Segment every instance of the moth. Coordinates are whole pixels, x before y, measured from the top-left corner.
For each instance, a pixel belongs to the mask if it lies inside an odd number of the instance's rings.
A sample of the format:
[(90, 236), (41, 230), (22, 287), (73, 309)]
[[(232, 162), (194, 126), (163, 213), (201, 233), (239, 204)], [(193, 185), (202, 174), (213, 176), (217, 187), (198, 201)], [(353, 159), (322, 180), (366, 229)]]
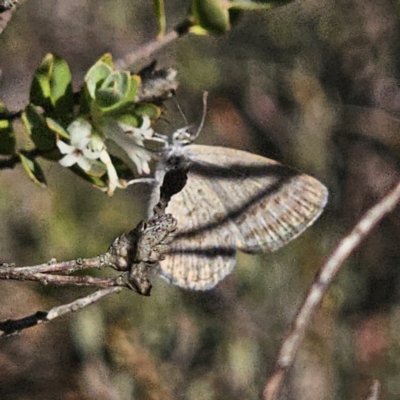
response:
[[(164, 152), (156, 171), (156, 180), (161, 184), (164, 174), (172, 168), (188, 168), (188, 178), (183, 190), (172, 197), (166, 210), (178, 221), (176, 234), (164, 259), (159, 264), (159, 274), (169, 282), (180, 287), (196, 290), (207, 290), (212, 288), (231, 272), (235, 264), (237, 250), (249, 253), (274, 252), (304, 232), (321, 214), (327, 202), (328, 196), (328, 189), (316, 179), (273, 160), (247, 152), (230, 148), (192, 144), (194, 138), (183, 128), (175, 133), (173, 143)], [(155, 203), (159, 190), (159, 186), (155, 188), (150, 210)]]

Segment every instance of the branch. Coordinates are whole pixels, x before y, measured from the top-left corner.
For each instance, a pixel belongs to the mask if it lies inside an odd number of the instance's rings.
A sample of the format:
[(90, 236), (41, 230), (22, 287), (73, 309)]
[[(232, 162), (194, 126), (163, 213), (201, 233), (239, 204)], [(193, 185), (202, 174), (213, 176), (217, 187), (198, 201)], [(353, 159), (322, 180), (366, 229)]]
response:
[[(154, 269), (158, 262), (163, 259), (163, 254), (169, 250), (169, 245), (175, 234), (177, 222), (171, 214), (165, 214), (166, 208), (172, 196), (182, 190), (187, 180), (187, 169), (172, 169), (165, 174), (160, 190), (159, 201), (153, 209), (153, 216), (146, 222), (142, 221), (130, 232), (117, 237), (105, 253), (93, 258), (59, 262), (53, 259), (46, 263), (40, 265), (24, 267), (16, 267), (12, 264), (0, 264), (0, 279), (27, 281), (38, 281), (44, 284), (86, 286), (99, 286), (105, 288), (85, 297), (68, 304), (55, 307), (48, 312), (40, 311), (18, 320), (12, 320), (0, 321), (0, 336), (7, 336), (18, 332), (41, 323), (47, 322), (55, 318), (94, 303), (103, 297), (121, 290), (122, 287), (129, 288), (142, 295), (150, 295), (151, 285), (148, 276)], [(68, 275), (80, 270), (92, 268), (100, 268), (108, 266), (124, 273), (116, 277), (100, 278), (89, 276), (74, 276)]]
[(155, 39), (140, 47), (136, 50), (132, 52), (127, 54), (120, 59), (116, 60), (114, 63), (115, 68), (121, 70), (128, 69), (138, 62), (142, 60), (147, 60), (155, 53), (175, 40), (189, 32), (189, 28), (192, 26), (192, 22), (186, 20), (176, 27), (170, 32), (159, 38)]
[(75, 260), (58, 262), (54, 259), (52, 259), (46, 263), (34, 266), (16, 267), (12, 264), (3, 263), (0, 267), (0, 280), (9, 273), (17, 274), (18, 273), (32, 274), (39, 273), (48, 273), (61, 272), (65, 274), (70, 274), (79, 270), (95, 268), (99, 269), (109, 264), (108, 255), (107, 253), (104, 255), (100, 255), (94, 258), (86, 259), (79, 258)]
[(400, 200), (400, 181), (392, 191), (380, 200), (377, 204), (367, 211), (353, 229), (338, 245), (330, 256), (322, 266), (317, 274), (314, 282), (311, 286), (304, 301), (297, 314), (288, 333), (285, 338), (278, 356), (274, 372), (267, 382), (263, 392), (263, 400), (272, 400), (276, 399), (285, 377), (293, 363), (297, 352), (311, 318), (320, 304), (323, 297), (327, 292), (333, 280), (336, 276), (345, 261), (351, 254), (372, 231), (381, 220), (394, 209)]
[(152, 55), (154, 53), (158, 51), (164, 47), (178, 38), (179, 34), (174, 30), (161, 37), (162, 38), (155, 39), (142, 46), (137, 50), (127, 54), (122, 57), (114, 62), (115, 68), (119, 70), (124, 70), (128, 69), (139, 61), (144, 60), (148, 60)]
[(48, 311), (39, 311), (32, 315), (16, 320), (12, 320), (10, 319), (0, 323), (0, 336), (4, 337), (18, 333), (25, 329), (44, 323), (48, 322), (56, 318), (71, 312), (76, 311), (94, 303), (111, 294), (119, 292), (120, 288), (111, 287), (111, 288), (102, 289), (82, 298), (76, 300), (68, 304), (57, 306)]
[(378, 400), (380, 395), (381, 390), (381, 386), (379, 381), (378, 380), (374, 380), (370, 388), (370, 390), (368, 396), (366, 400)]
[(70, 276), (41, 273), (32, 273), (29, 271), (24, 271), (24, 268), (20, 268), (17, 272), (13, 267), (3, 267), (0, 271), (0, 279), (24, 281), (36, 281), (45, 285), (50, 284), (61, 286), (70, 285), (92, 287), (129, 287), (128, 283), (124, 281), (123, 277), (119, 276), (115, 278), (99, 278), (88, 276)]
[[(90, 259), (84, 259), (78, 258), (77, 260), (57, 262), (55, 258), (44, 264), (34, 266), (16, 267), (12, 264), (5, 263), (0, 265), (0, 279), (26, 281), (37, 281), (44, 284), (67, 285), (85, 286), (108, 287), (116, 286), (125, 287), (129, 287), (121, 276), (114, 278), (98, 278), (90, 276), (65, 276), (84, 269), (100, 269), (106, 266), (115, 266), (115, 260), (110, 251), (106, 253)], [(60, 273), (64, 275), (58, 275), (53, 273)]]

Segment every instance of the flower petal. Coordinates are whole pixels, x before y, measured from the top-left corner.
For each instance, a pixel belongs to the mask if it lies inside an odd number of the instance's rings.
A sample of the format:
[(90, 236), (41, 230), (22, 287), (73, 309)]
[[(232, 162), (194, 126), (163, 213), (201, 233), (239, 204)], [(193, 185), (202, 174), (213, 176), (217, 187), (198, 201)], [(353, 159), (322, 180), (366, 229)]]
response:
[(75, 164), (78, 160), (78, 156), (74, 153), (64, 156), (62, 159), (59, 160), (59, 164), (63, 166), (64, 167), (69, 167)]
[(143, 130), (147, 130), (149, 129), (151, 125), (151, 121), (149, 117), (147, 116), (143, 116), (142, 124), (140, 128), (138, 129)]
[(88, 159), (82, 156), (78, 157), (77, 158), (77, 163), (81, 169), (85, 171), (89, 171), (91, 167), (91, 164)]
[(57, 140), (56, 144), (62, 154), (72, 154), (75, 150), (75, 148), (74, 147), (67, 144), (61, 140)]
[(86, 148), (90, 141), (91, 131), (92, 131), (92, 127), (89, 122), (81, 118), (75, 120), (68, 126), (67, 130), (71, 137), (71, 145), (79, 149), (83, 149)]
[(101, 158), (100, 157), (100, 152), (95, 152), (87, 148), (86, 149), (82, 149), (83, 156), (86, 158), (92, 160)]
[[(138, 139), (138, 138), (131, 134), (126, 134), (121, 125), (123, 124), (109, 124), (107, 127), (107, 136), (117, 144), (121, 148), (125, 151), (128, 156), (135, 164), (140, 175), (141, 174), (146, 173), (150, 173), (150, 169), (148, 163), (151, 159), (151, 152), (147, 150), (143, 147), (143, 143), (142, 138)], [(132, 128), (136, 130), (138, 128)]]
[(148, 163), (151, 159), (151, 156), (149, 152), (143, 148), (138, 147), (133, 151), (127, 152), (127, 153), (130, 158), (135, 164), (137, 168), (139, 174), (142, 175), (143, 173), (148, 174), (150, 174), (150, 168)]
[(110, 196), (112, 196), (116, 188), (124, 188), (125, 186), (121, 184), (114, 166), (108, 153), (106, 150), (103, 150), (100, 155), (100, 160), (105, 164), (107, 168), (107, 172), (109, 180), (108, 184), (107, 193)]

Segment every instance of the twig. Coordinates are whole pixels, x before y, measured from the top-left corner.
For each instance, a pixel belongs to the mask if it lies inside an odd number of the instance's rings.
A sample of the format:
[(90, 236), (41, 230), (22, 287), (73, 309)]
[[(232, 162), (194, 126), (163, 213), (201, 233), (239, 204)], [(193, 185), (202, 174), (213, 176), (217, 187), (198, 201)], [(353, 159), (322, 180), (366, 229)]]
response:
[(142, 60), (148, 60), (153, 54), (169, 44), (183, 35), (188, 33), (189, 29), (192, 24), (189, 20), (185, 20), (184, 22), (168, 33), (161, 37), (153, 40), (142, 46), (136, 50), (123, 56), (121, 59), (115, 60), (114, 65), (116, 69), (123, 70), (128, 69), (138, 62)]
[(71, 312), (81, 309), (98, 301), (104, 297), (120, 291), (120, 288), (111, 287), (111, 288), (102, 289), (82, 298), (76, 300), (68, 304), (57, 306), (48, 311), (39, 311), (34, 314), (18, 320), (8, 320), (0, 323), (0, 336), (9, 336), (20, 332), (25, 329), (44, 323)]
[(44, 273), (60, 273), (69, 274), (80, 270), (97, 268), (99, 270), (110, 263), (110, 257), (108, 253), (88, 259), (80, 258), (75, 260), (58, 262), (54, 259), (52, 259), (46, 263), (34, 266), (16, 267), (11, 264), (4, 264), (0, 265), (0, 279), (10, 273), (16, 274), (20, 272), (27, 274)]
[(121, 59), (115, 60), (114, 64), (115, 68), (120, 70), (124, 70), (128, 69), (139, 61), (149, 59), (151, 55), (170, 43), (177, 39), (180, 35), (174, 30), (159, 38), (151, 41), (133, 52), (124, 55)]
[(27, 281), (36, 281), (45, 285), (50, 284), (61, 286), (69, 285), (93, 287), (113, 287), (117, 286), (122, 287), (128, 287), (127, 283), (119, 276), (115, 278), (99, 278), (88, 276), (70, 276), (39, 273), (32, 273), (28, 271), (24, 271), (22, 268), (18, 271), (14, 271), (10, 267), (8, 272), (2, 271), (1, 270), (0, 279)]
[[(159, 261), (163, 258), (163, 254), (169, 250), (169, 244), (173, 239), (176, 229), (177, 222), (172, 215), (164, 213), (172, 196), (182, 190), (187, 180), (187, 169), (173, 169), (166, 172), (160, 188), (159, 201), (153, 209), (153, 216), (146, 222), (142, 221), (132, 230), (127, 234), (123, 234), (115, 239), (106, 253), (90, 259), (80, 259), (58, 263), (55, 258), (44, 264), (26, 267), (16, 267), (12, 264), (0, 264), (0, 279), (26, 281), (38, 281), (44, 284), (86, 286), (94, 286), (106, 288), (68, 304), (55, 307), (48, 312), (40, 311), (18, 320), (12, 320), (0, 321), (0, 336), (7, 336), (44, 322), (47, 322), (57, 317), (84, 307), (97, 301), (106, 295), (117, 292), (123, 287), (132, 289), (142, 295), (149, 296), (152, 286), (147, 276), (153, 271)], [(123, 273), (117, 277), (101, 278), (89, 276), (70, 276), (74, 272), (91, 268), (101, 268), (105, 266), (111, 267)]]
[(392, 191), (384, 197), (366, 213), (347, 236), (341, 241), (333, 252), (320, 269), (316, 277), (314, 282), (310, 288), (304, 301), (298, 312), (286, 337), (285, 338), (278, 356), (274, 372), (267, 382), (263, 392), (263, 400), (272, 400), (276, 399), (285, 377), (288, 371), (293, 364), (295, 356), (299, 347), (311, 318), (328, 290), (330, 285), (342, 266), (344, 262), (350, 255), (371, 232), (380, 221), (389, 213), (393, 210), (400, 200), (400, 181)]
[(370, 391), (366, 400), (378, 400), (380, 395), (381, 390), (381, 386), (379, 381), (378, 380), (374, 380), (370, 388)]

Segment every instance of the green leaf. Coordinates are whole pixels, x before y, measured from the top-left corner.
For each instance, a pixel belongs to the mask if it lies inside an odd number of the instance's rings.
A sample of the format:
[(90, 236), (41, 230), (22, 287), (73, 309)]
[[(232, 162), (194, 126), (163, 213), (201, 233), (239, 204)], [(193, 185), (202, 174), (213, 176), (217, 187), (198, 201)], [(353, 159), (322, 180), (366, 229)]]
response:
[(101, 178), (107, 171), (107, 169), (104, 163), (98, 160), (93, 160), (91, 164), (91, 167), (89, 171), (84, 171), (87, 175), (96, 178)]
[(138, 75), (131, 75), (129, 71), (113, 71), (113, 68), (111, 56), (106, 54), (92, 66), (86, 75), (85, 80), (85, 85), (81, 93), (79, 114), (84, 115), (89, 114), (93, 122), (94, 126), (99, 126), (104, 122), (104, 118), (116, 117), (134, 110), (135, 104), (135, 99), (141, 80)]
[(64, 60), (56, 56), (54, 59), (50, 85), (51, 91), (51, 98), (54, 105), (54, 116), (64, 124), (68, 123), (72, 117), (74, 104), (71, 73), (68, 65)]
[(118, 122), (128, 126), (137, 127), (139, 123), (139, 121), (137, 117), (131, 113), (132, 114), (125, 114), (119, 117), (118, 118)]
[(96, 98), (96, 91), (107, 78), (111, 74), (113, 73), (113, 68), (111, 55), (105, 54), (90, 68), (85, 77), (86, 87), (91, 98), (94, 99)]
[(104, 53), (106, 54), (102, 55), (98, 61), (99, 62), (101, 62), (107, 65), (113, 69), (114, 68), (113, 63), (112, 57), (111, 53)]
[(32, 82), (30, 94), (30, 102), (42, 107), (48, 115), (60, 120), (64, 123), (68, 122), (72, 115), (73, 109), (73, 94), (71, 76), (68, 64), (61, 58), (51, 54), (47, 54), (35, 72)]
[(48, 116), (45, 120), (48, 128), (57, 136), (67, 139), (70, 139), (70, 136), (66, 130), (59, 124), (56, 121), (49, 117)]
[(195, 22), (195, 26), (189, 30), (193, 33), (201, 33), (205, 31), (214, 35), (220, 35), (226, 33), (230, 28), (229, 13), (226, 4), (230, 5), (224, 1), (218, 0), (192, 0), (191, 7), (191, 13)]
[(30, 179), (35, 183), (43, 187), (46, 187), (46, 182), (45, 177), (42, 170), (39, 165), (35, 159), (30, 157), (25, 153), (22, 152), (18, 154), (22, 165), (24, 169), (27, 173)]
[(87, 172), (84, 171), (78, 166), (76, 164), (68, 168), (71, 170), (71, 171), (83, 179), (89, 182), (93, 185), (100, 188), (104, 188), (107, 187), (108, 175), (107, 177), (106, 171), (107, 171), (105, 166), (102, 162), (102, 167), (99, 166), (99, 169), (95, 168), (96, 170), (91, 171)]
[(86, 83), (83, 88), (82, 88), (80, 92), (79, 107), (79, 114), (82, 115), (86, 115), (90, 114), (91, 110), (91, 105), (93, 102), (93, 100), (90, 95)]
[(137, 92), (138, 82), (135, 77), (131, 77), (129, 72), (125, 71), (119, 71), (111, 74), (103, 83), (96, 93), (96, 103), (102, 110), (104, 112), (114, 111), (121, 108), (121, 107), (133, 102)]
[(22, 119), (26, 129), (30, 135), (37, 148), (45, 152), (50, 151), (55, 148), (55, 134), (47, 125), (45, 118), (39, 113), (34, 105), (29, 104), (22, 115)]
[(16, 143), (15, 136), (12, 124), (9, 120), (0, 120), (0, 154), (3, 155), (10, 155), (15, 154), (15, 147)]
[(140, 76), (136, 75), (131, 75), (130, 78), (130, 83), (129, 90), (126, 94), (126, 97), (128, 101), (132, 101), (133, 102), (137, 94), (139, 87), (141, 83), (141, 79)]
[(51, 103), (50, 99), (51, 93), (49, 75), (51, 69), (52, 57), (49, 53), (44, 58), (41, 63), (35, 71), (31, 86), (30, 93), (30, 101), (35, 104), (45, 109), (51, 109)]
[(292, 2), (295, 0), (209, 0), (192, 0), (191, 5), (191, 14), (190, 14), (194, 21), (194, 25), (190, 28), (190, 32), (200, 35), (208, 34), (219, 35), (223, 34), (230, 30), (232, 25), (233, 25), (237, 22), (240, 11), (245, 10), (258, 10), (269, 9), (287, 4)]
[(124, 99), (124, 89), (127, 84), (128, 80), (127, 76), (121, 72), (115, 72), (110, 75), (107, 78), (96, 92), (95, 98), (97, 105), (101, 108), (109, 108), (113, 106), (118, 105), (119, 102)]
[(160, 37), (164, 36), (166, 27), (166, 20), (165, 13), (164, 0), (153, 0), (153, 3), (157, 19), (159, 29), (158, 36), (159, 37)]
[(159, 118), (161, 114), (161, 108), (154, 105), (155, 104), (147, 103), (140, 103), (142, 104), (138, 104), (135, 110), (135, 114), (136, 114), (143, 117), (143, 116), (147, 116), (153, 121)]

